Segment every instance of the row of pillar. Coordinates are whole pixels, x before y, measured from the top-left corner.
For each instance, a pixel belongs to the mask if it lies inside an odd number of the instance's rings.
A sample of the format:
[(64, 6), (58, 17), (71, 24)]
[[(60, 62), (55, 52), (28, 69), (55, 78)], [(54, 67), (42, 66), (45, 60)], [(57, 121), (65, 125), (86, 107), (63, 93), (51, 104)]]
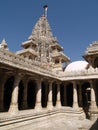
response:
[[(14, 113), (12, 112), (17, 112), (18, 110), (18, 100), (19, 84), (20, 82), (22, 77), (21, 74), (17, 74), (15, 77), (14, 83), (13, 85), (13, 89), (12, 93), (10, 106), (9, 108), (9, 112)], [(42, 80), (40, 79), (38, 80), (36, 80), (37, 87), (36, 100), (35, 108), (36, 110), (40, 110), (42, 109), (41, 102), (41, 86)], [(8, 77), (4, 77), (1, 82), (1, 86), (0, 87), (1, 91), (0, 100), (1, 104), (0, 102), (0, 108), (1, 110), (5, 109), (3, 108), (4, 104), (3, 106), (4, 89), (5, 82), (7, 78)], [(27, 108), (27, 86), (28, 88), (27, 83), (28, 80), (25, 79), (23, 82), (24, 83), (23, 98), (23, 102), (22, 106), (23, 108)], [(48, 97), (47, 106), (50, 110), (53, 106), (52, 101), (52, 81), (50, 81), (49, 84), (49, 92)], [(59, 106), (61, 106), (60, 99), (60, 84), (58, 84), (57, 87), (57, 98), (56, 105), (57, 107), (59, 103)]]
[[(21, 74), (17, 74), (15, 77), (13, 88), (12, 94), (11, 101), (9, 109), (9, 112), (17, 112), (18, 110), (18, 95), (19, 83), (22, 77)], [(36, 81), (37, 85), (36, 101), (35, 108), (37, 110), (38, 110), (42, 109), (41, 102), (41, 86), (42, 80), (40, 79)], [(79, 108), (78, 101), (77, 89), (77, 85), (75, 81), (71, 82), (73, 83), (73, 108), (77, 109)], [(93, 83), (91, 79), (90, 81), (91, 91), (91, 100), (90, 109), (97, 108), (95, 96), (95, 92), (93, 87)], [(48, 96), (47, 107), (48, 109), (52, 109), (53, 105), (52, 100), (52, 83), (54, 82), (50, 81), (49, 84), (49, 91)], [(2, 108), (3, 104), (4, 85), (7, 78), (6, 75), (5, 76), (1, 81), (0, 92), (1, 90), (0, 101), (0, 108)], [(23, 103), (23, 107), (25, 108), (27, 105), (27, 80), (25, 80), (24, 83), (25, 87), (24, 88), (23, 94), (24, 92)], [(56, 106), (54, 107), (61, 107), (60, 94), (60, 83), (57, 83), (57, 95)], [(79, 95), (80, 97), (79, 99), (81, 100), (81, 95)], [(80, 89), (81, 91), (81, 87), (80, 85)], [(65, 100), (66, 100), (65, 96), (64, 99)]]

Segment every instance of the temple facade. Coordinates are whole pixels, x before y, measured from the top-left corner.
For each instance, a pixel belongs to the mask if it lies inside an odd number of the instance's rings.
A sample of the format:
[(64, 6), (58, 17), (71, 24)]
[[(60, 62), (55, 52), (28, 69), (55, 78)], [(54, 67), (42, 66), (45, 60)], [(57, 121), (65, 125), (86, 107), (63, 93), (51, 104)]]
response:
[[(93, 120), (93, 119), (97, 119), (98, 115), (98, 57), (98, 42), (96, 41), (89, 45), (86, 50), (83, 56), (84, 61), (80, 61), (70, 62), (70, 58), (63, 53), (64, 49), (60, 45), (56, 37), (53, 36), (52, 31), (47, 19), (46, 15), (44, 13), (39, 19), (35, 25), (30, 36), (29, 36), (28, 40), (22, 43), (23, 49), (16, 52), (12, 53), (8, 47), (8, 45), (4, 38), (0, 45), (0, 120), (10, 119), (10, 114), (15, 116), (21, 113), (29, 111), (36, 112), (43, 112), (45, 109), (45, 113), (52, 112), (57, 110), (61, 110), (61, 112), (67, 113), (69, 109), (69, 115), (73, 113), (78, 117), (85, 118)], [(5, 117), (7, 115), (7, 119)]]

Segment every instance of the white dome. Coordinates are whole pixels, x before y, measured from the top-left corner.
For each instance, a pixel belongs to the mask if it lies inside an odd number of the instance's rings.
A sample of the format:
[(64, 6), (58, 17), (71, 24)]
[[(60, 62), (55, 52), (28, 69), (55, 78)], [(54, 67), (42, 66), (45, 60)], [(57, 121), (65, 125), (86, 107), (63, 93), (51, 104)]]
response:
[(66, 67), (65, 71), (68, 71), (66, 72), (71, 71), (79, 71), (84, 70), (88, 68), (88, 62), (84, 61), (76, 61), (71, 63)]

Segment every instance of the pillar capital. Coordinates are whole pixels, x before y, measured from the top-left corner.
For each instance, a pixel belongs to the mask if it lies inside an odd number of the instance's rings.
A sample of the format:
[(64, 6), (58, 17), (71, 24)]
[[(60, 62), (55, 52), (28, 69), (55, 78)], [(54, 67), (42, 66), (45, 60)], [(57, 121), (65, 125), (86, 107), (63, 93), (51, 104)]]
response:
[(61, 85), (61, 82), (59, 81), (56, 82), (57, 85)]
[(77, 81), (77, 84), (80, 86), (82, 86), (82, 82), (81, 81)]
[(89, 82), (92, 87), (93, 84), (93, 80), (90, 79)]
[(75, 85), (76, 85), (76, 81), (72, 81), (72, 84)]
[(24, 77), (23, 80), (24, 84), (26, 81), (26, 84), (29, 80), (29, 78), (28, 77)]
[(48, 82), (50, 87), (51, 85), (52, 87), (53, 81), (53, 80), (49, 80)]
[(24, 75), (25, 74), (20, 73), (22, 72), (18, 72), (16, 73), (15, 74), (15, 79), (18, 81), (22, 79)]
[(41, 82), (45, 79), (43, 78), (38, 78), (34, 80), (37, 82)]

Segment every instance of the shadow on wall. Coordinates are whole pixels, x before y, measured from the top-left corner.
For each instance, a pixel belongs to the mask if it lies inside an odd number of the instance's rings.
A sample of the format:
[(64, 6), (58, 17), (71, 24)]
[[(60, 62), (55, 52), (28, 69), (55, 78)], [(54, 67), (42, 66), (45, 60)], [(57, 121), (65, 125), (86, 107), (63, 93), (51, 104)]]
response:
[(98, 130), (98, 119), (97, 119), (90, 129), (88, 130)]

